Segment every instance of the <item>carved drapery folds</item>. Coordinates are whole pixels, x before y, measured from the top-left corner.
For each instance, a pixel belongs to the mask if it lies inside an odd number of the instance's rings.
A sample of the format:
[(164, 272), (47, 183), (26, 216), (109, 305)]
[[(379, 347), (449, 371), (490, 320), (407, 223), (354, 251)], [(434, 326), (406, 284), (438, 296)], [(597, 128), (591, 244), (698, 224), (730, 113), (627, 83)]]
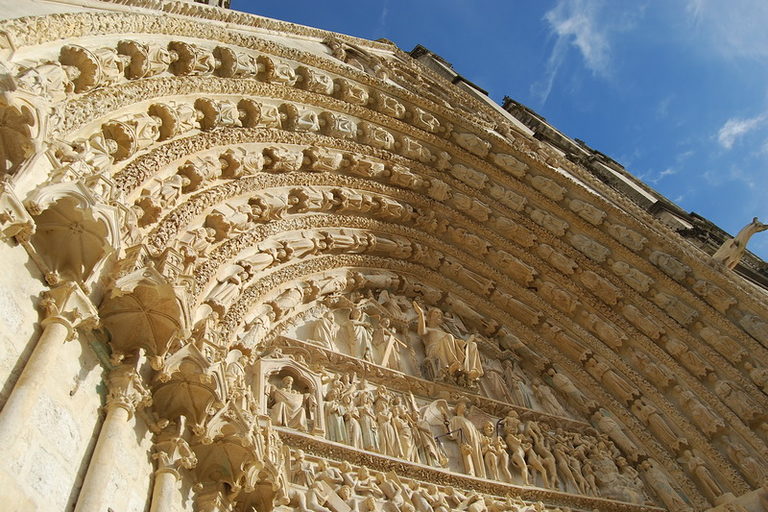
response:
[[(52, 283), (71, 279), (82, 290), (106, 290), (99, 309), (115, 363), (109, 379), (109, 428), (122, 429), (137, 407), (152, 407), (157, 469), (152, 510), (167, 509), (180, 479), (193, 479), (198, 510), (382, 509), (386, 500), (418, 510), (555, 510), (554, 506), (604, 510), (699, 509), (759, 485), (746, 468), (765, 463), (765, 326), (760, 301), (733, 279), (716, 275), (689, 248), (675, 246), (661, 226), (639, 224), (636, 208), (578, 166), (510, 127), (506, 121), (388, 44), (312, 36), (322, 55), (262, 38), (257, 31), (198, 28), (171, 15), (134, 26), (145, 15), (123, 13), (103, 20), (103, 34), (69, 44), (80, 15), (62, 15), (72, 26), (51, 22), (53, 54), (11, 69), (17, 89), (2, 112), (4, 171), (19, 180), (0, 193), (0, 232), (25, 244)], [(38, 119), (36, 109), (19, 104), (28, 93), (46, 98), (56, 123)], [(95, 482), (89, 482), (80, 510), (104, 508)], [(6, 31), (21, 42), (50, 36), (9, 23)], [(597, 194), (576, 187), (563, 173), (573, 173)], [(143, 349), (152, 368), (134, 364)], [(174, 2), (161, 3), (171, 13), (183, 9)], [(109, 461), (109, 446), (95, 460)]]

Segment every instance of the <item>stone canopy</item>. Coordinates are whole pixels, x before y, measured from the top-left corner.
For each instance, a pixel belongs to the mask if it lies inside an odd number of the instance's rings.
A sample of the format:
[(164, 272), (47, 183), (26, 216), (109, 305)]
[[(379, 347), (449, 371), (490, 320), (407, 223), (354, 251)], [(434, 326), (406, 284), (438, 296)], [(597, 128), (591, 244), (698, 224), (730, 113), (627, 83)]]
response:
[(0, 282), (2, 326), (0, 438), (7, 447), (0, 483), (8, 510), (142, 511), (499, 512), (768, 510), (768, 331), (766, 289), (737, 268), (749, 235), (733, 238), (725, 256), (680, 235), (670, 206), (657, 216), (646, 205), (655, 194), (615, 169), (595, 170), (595, 159), (574, 156), (575, 143), (510, 99), (502, 109), (423, 46), (407, 54), (388, 41), (369, 41), (215, 7), (174, 0), (33, 1), (16, 17), (0, 21), (3, 82), (0, 151), (0, 256), (7, 274)]

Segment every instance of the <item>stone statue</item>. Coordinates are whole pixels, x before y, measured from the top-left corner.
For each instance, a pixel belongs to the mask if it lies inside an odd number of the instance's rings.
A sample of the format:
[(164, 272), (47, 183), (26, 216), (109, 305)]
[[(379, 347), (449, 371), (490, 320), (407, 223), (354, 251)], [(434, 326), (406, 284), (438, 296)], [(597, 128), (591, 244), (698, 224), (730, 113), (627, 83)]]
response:
[(355, 306), (350, 310), (349, 319), (346, 324), (348, 333), (351, 353), (364, 360), (373, 363), (372, 329), (370, 319), (359, 306)]
[(313, 419), (318, 405), (311, 394), (298, 391), (293, 388), (294, 379), (290, 376), (286, 376), (282, 378), (280, 386), (269, 385), (269, 399), (272, 404), (269, 410), (270, 417), (275, 425), (288, 427), (303, 431), (308, 431), (308, 417)]
[(640, 464), (640, 469), (643, 473), (646, 481), (649, 485), (656, 493), (664, 504), (671, 510), (683, 512), (689, 512), (693, 510), (674, 489), (670, 484), (670, 478), (659, 469), (653, 459), (645, 459)]
[(354, 405), (352, 394), (344, 394), (341, 398), (341, 409), (343, 416), (346, 429), (346, 443), (356, 448), (363, 448), (363, 437), (359, 419), (360, 415), (358, 408)]
[(400, 350), (407, 348), (407, 344), (396, 337), (394, 329), (390, 328), (390, 319), (385, 317), (380, 319), (379, 324), (374, 330), (373, 337), (373, 342), (381, 354), (380, 365), (398, 371), (402, 371)]
[(326, 427), (326, 434), (329, 440), (342, 443), (347, 443), (346, 427), (344, 421), (344, 414), (339, 395), (336, 389), (330, 388), (326, 394), (324, 401), (324, 408)]
[(488, 420), (483, 426), (481, 441), (482, 453), (485, 464), (486, 474), (489, 479), (511, 482), (512, 476), (509, 471), (509, 456), (507, 452), (507, 445), (501, 437), (496, 435), (494, 422)]
[[(517, 427), (513, 421), (505, 421), (505, 427), (504, 429), (506, 446), (511, 454), (511, 458), (512, 464), (520, 471), (524, 485), (529, 485), (529, 473), (525, 458), (526, 454), (526, 449), (521, 437), (517, 431)], [(531, 451), (533, 456), (536, 460), (538, 468), (546, 476), (546, 471), (541, 465), (532, 449), (532, 445), (528, 442), (528, 447)], [(484, 428), (487, 430), (488, 423)], [(506, 480), (511, 482), (511, 479)]]
[(684, 450), (678, 461), (684, 465), (697, 483), (704, 494), (713, 502), (718, 497), (724, 493), (707, 467), (705, 461), (692, 450)]
[(324, 312), (321, 317), (314, 322), (311, 340), (317, 341), (322, 345), (328, 348), (334, 349), (336, 347), (335, 342), (338, 329), (335, 323), (334, 312), (329, 309)]
[(531, 395), (529, 388), (526, 382), (525, 377), (516, 360), (505, 359), (503, 363), (504, 377), (507, 385), (507, 389), (512, 398), (512, 403), (521, 407), (532, 408)]
[(548, 385), (539, 379), (538, 379), (533, 382), (532, 387), (534, 396), (539, 404), (544, 410), (546, 412), (557, 416), (568, 417), (567, 413), (563, 407), (554, 395)]
[(296, 484), (309, 488), (314, 484), (315, 478), (315, 473), (313, 464), (306, 460), (304, 450), (296, 450), (294, 454), (294, 458), (291, 465), (292, 482)]
[(442, 312), (436, 308), (431, 308), (426, 315), (420, 306), (415, 301), (413, 305), (419, 317), (418, 332), (424, 341), (426, 357), (431, 358), (439, 362), (441, 369), (449, 375), (453, 376), (458, 373), (464, 373), (470, 381), (475, 381), (484, 374), (476, 343), (471, 337), (466, 340), (455, 336), (440, 327), (443, 317)]
[(481, 435), (474, 423), (466, 416), (468, 405), (467, 401), (459, 401), (455, 407), (455, 413), (448, 421), (449, 432), (452, 438), (458, 442), (463, 462), (465, 474), (485, 478), (486, 474), (482, 451)]
[(754, 217), (752, 221), (739, 231), (736, 237), (726, 240), (712, 256), (713, 260), (721, 263), (729, 269), (735, 268), (739, 262), (746, 249), (749, 239), (756, 233), (768, 230), (768, 224), (764, 224), (759, 222), (757, 217)]

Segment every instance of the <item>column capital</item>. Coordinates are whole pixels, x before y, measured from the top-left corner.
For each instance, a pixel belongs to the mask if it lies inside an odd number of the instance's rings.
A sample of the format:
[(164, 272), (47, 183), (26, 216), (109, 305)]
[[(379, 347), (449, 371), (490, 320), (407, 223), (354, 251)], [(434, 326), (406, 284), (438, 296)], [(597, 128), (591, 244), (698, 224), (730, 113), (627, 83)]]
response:
[(44, 327), (52, 323), (58, 323), (65, 326), (68, 330), (67, 340), (74, 339), (76, 328), (93, 329), (99, 325), (99, 319), (97, 310), (79, 286), (71, 281), (67, 281), (43, 293), (39, 305), (44, 311), (46, 316), (41, 323)]
[(36, 227), (34, 221), (29, 213), (17, 196), (10, 181), (7, 178), (0, 181), (0, 240), (15, 238), (20, 242), (27, 241), (35, 231)]
[(178, 421), (169, 424), (161, 431), (156, 434), (154, 446), (154, 452), (152, 456), (156, 463), (156, 474), (167, 473), (173, 474), (176, 479), (180, 478), (179, 472), (181, 468), (190, 469), (194, 468), (197, 464), (197, 457), (191, 449), (187, 441), (183, 437), (186, 426), (186, 419), (182, 415)]
[(110, 371), (108, 378), (108, 392), (106, 409), (121, 408), (128, 412), (130, 418), (138, 408), (151, 405), (152, 399), (150, 391), (144, 384), (143, 379), (139, 372), (139, 369), (145, 360), (145, 356), (141, 355), (132, 363), (127, 363), (119, 365)]

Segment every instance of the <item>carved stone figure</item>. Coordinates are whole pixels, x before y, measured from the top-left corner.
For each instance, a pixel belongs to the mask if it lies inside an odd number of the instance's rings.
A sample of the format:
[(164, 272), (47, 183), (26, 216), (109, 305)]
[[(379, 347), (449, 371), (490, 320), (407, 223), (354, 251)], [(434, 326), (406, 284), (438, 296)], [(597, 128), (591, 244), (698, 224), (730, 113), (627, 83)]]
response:
[(723, 494), (723, 491), (707, 467), (705, 462), (698, 454), (691, 450), (684, 450), (681, 456), (678, 460), (687, 468), (688, 472), (692, 475), (704, 494), (714, 503), (717, 497)]
[(768, 230), (768, 224), (764, 224), (759, 222), (757, 217), (754, 217), (752, 221), (740, 230), (736, 236), (725, 241), (712, 256), (713, 260), (723, 264), (729, 269), (735, 268), (745, 251), (749, 240), (754, 234)]
[(714, 385), (715, 392), (733, 411), (738, 416), (746, 423), (749, 424), (765, 416), (765, 412), (761, 410), (759, 406), (741, 389), (733, 382), (725, 380), (720, 380)]
[(533, 381), (532, 387), (533, 393), (536, 400), (546, 412), (558, 416), (567, 417), (568, 415), (563, 407), (554, 395), (548, 385), (540, 380)]
[(458, 443), (463, 463), (465, 473), (469, 475), (485, 478), (486, 474), (482, 451), (482, 442), (481, 435), (477, 428), (471, 420), (466, 417), (468, 405), (466, 401), (461, 401), (456, 404), (454, 415), (448, 419), (448, 428), (452, 438)]
[(649, 485), (656, 493), (664, 504), (671, 510), (678, 510), (682, 512), (689, 512), (693, 510), (670, 484), (670, 478), (659, 469), (656, 462), (649, 458), (642, 461), (639, 466), (645, 477), (646, 481)]
[(452, 375), (460, 371), (464, 373), (470, 381), (475, 381), (484, 374), (476, 345), (472, 338), (465, 340), (445, 331), (440, 327), (443, 317), (442, 312), (436, 308), (431, 308), (426, 315), (421, 307), (414, 301), (413, 305), (419, 317), (418, 332), (424, 341), (426, 356), (439, 362), (441, 369)]
[[(507, 445), (501, 437), (496, 435), (494, 422), (488, 421), (483, 426), (481, 441), (482, 452), (486, 470), (486, 474), (488, 478), (508, 482), (512, 482), (512, 476), (509, 471), (509, 456), (507, 452)], [(525, 479), (527, 484), (527, 473)], [(523, 458), (518, 455), (521, 460)]]
[(374, 362), (373, 346), (372, 342), (373, 338), (371, 321), (367, 314), (359, 307), (355, 306), (350, 310), (349, 319), (346, 324), (351, 353), (362, 359), (370, 362)]
[(656, 265), (671, 278), (679, 282), (683, 282), (691, 271), (691, 268), (670, 255), (660, 251), (653, 251), (648, 259)]
[(591, 224), (596, 226), (601, 224), (606, 216), (605, 212), (587, 202), (577, 199), (572, 199), (569, 203), (569, 208)]
[(324, 407), (326, 434), (329, 440), (341, 443), (347, 443), (347, 435), (346, 426), (344, 420), (344, 410), (341, 401), (340, 394), (337, 389), (330, 388), (324, 398)]
[(617, 261), (612, 264), (611, 268), (614, 273), (619, 276), (631, 287), (637, 291), (643, 293), (649, 290), (654, 281), (651, 278), (625, 262), (621, 261)]
[(271, 405), (269, 408), (270, 417), (275, 425), (288, 427), (303, 431), (308, 431), (308, 419), (313, 419), (316, 413), (317, 405), (312, 395), (295, 390), (293, 386), (294, 380), (292, 376), (286, 376), (282, 378), (280, 386), (271, 385), (268, 392)]

